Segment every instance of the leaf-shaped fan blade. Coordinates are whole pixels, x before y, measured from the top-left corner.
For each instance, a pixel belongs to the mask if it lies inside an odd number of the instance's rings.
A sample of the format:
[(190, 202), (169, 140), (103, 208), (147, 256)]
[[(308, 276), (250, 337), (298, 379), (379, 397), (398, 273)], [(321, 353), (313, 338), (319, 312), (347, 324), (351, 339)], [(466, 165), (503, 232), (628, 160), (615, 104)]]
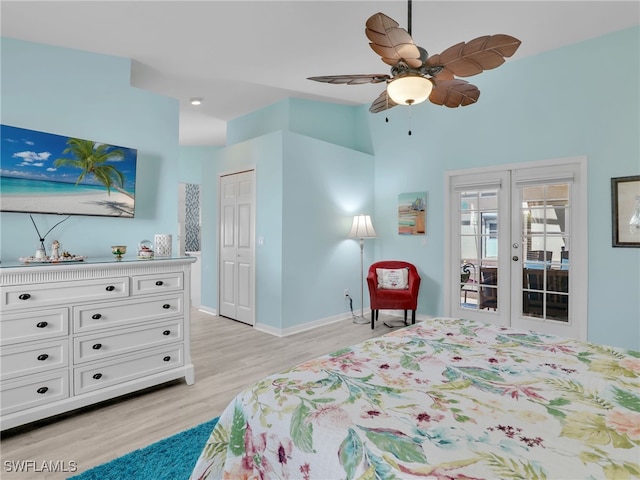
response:
[(435, 86), (430, 95), (429, 99), (432, 103), (445, 106), (451, 108), (473, 104), (478, 100), (480, 93), (479, 89), (475, 85), (471, 84), (466, 81), (458, 79), (435, 82)]
[(377, 98), (370, 107), (369, 111), (372, 113), (378, 113), (385, 110), (389, 109), (397, 105), (399, 105), (389, 98), (387, 94), (386, 88)]
[(376, 13), (367, 20), (365, 32), (368, 39), (371, 41), (370, 46), (377, 54), (381, 56), (383, 61), (389, 65), (393, 66), (402, 60), (409, 66), (413, 68), (419, 68), (422, 64), (420, 57), (420, 52), (411, 37), (405, 29), (399, 28), (399, 24), (394, 20), (382, 13)]
[(342, 84), (355, 85), (373, 83), (380, 83), (392, 78), (386, 74), (361, 74), (359, 75), (347, 75), (325, 76), (308, 77), (309, 80), (313, 80), (319, 82), (335, 84)]
[(457, 76), (466, 77), (478, 74), (485, 70), (496, 68), (504, 63), (504, 58), (512, 56), (521, 44), (520, 40), (506, 34), (498, 34), (479, 37), (466, 43), (462, 42), (450, 47), (440, 54), (431, 57), (426, 61), (426, 66), (442, 66)]
[(434, 82), (440, 82), (448, 80), (454, 80), (455, 78), (454, 74), (450, 71), (446, 69), (443, 69), (433, 77)]

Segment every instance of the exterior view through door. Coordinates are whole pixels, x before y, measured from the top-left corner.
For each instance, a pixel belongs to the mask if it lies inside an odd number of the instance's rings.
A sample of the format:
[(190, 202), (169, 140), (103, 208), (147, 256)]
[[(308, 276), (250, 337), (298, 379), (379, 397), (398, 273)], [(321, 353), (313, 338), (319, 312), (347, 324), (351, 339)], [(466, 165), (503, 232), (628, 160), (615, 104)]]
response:
[(255, 170), (219, 176), (219, 182), (219, 246), (219, 290), (218, 295), (219, 315), (227, 317), (251, 325), (255, 323), (255, 199)]
[(587, 250), (585, 180), (586, 160), (569, 160), (520, 165), (511, 169), (456, 172), (449, 175), (448, 227), (450, 251), (448, 257), (448, 308), (451, 316), (480, 320), (512, 327), (541, 331), (574, 338), (586, 339), (587, 319)]

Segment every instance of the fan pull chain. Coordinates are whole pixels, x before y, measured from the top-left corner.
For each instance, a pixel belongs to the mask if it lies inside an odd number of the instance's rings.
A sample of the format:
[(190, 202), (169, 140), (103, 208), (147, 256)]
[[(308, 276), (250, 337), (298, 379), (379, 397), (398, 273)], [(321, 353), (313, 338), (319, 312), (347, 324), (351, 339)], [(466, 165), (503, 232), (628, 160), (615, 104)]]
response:
[(409, 104), (409, 126), (408, 135), (411, 136), (412, 134), (411, 128), (412, 118), (412, 106), (413, 105)]
[[(388, 111), (389, 107), (389, 96), (387, 91), (385, 89), (385, 98), (386, 106), (385, 110)], [(385, 117), (385, 122), (388, 123), (389, 121), (389, 119), (387, 115)]]

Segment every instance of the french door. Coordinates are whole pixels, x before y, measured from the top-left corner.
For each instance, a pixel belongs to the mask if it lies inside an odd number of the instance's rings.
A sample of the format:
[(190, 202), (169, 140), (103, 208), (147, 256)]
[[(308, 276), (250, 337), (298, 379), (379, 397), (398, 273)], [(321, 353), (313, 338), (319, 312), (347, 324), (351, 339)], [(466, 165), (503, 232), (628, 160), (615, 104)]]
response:
[(446, 307), (450, 316), (486, 321), (500, 325), (541, 331), (574, 338), (586, 339), (587, 323), (587, 292), (586, 161), (582, 159), (568, 159), (507, 168), (448, 173), (448, 237)]

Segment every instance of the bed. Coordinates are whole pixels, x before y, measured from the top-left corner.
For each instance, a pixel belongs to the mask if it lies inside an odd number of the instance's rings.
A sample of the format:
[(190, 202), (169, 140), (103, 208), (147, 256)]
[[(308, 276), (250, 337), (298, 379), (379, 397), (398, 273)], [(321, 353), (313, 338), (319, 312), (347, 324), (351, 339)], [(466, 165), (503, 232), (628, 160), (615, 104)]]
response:
[(306, 362), (280, 374), (269, 376), (238, 395), (223, 412), (192, 472), (192, 479), (483, 479), (538, 478), (561, 479), (640, 478), (640, 353), (527, 331), (520, 331), (468, 320), (432, 319)]

